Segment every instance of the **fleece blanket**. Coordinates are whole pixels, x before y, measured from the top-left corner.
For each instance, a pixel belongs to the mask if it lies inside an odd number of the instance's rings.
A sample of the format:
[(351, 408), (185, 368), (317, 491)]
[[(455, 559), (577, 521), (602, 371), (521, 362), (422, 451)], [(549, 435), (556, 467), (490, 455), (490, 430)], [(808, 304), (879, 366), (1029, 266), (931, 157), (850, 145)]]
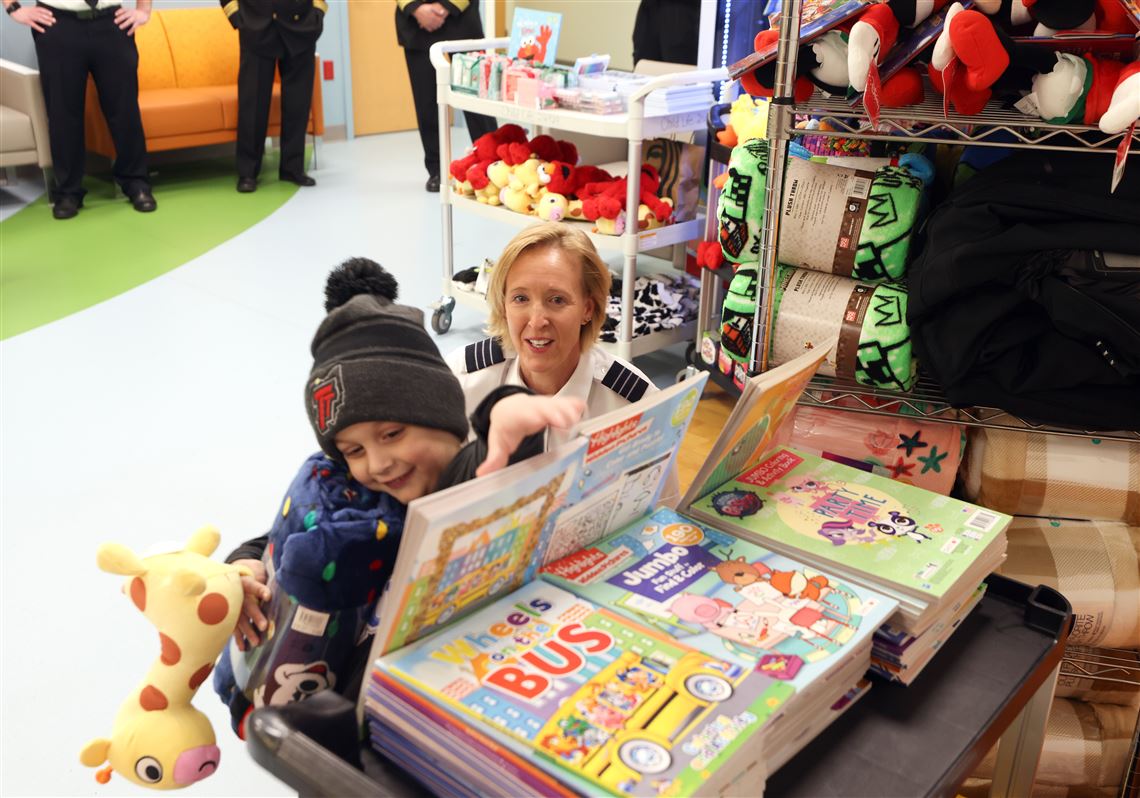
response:
[(1050, 435), (1015, 430), (977, 429), (971, 431), (964, 472), (965, 499), (1008, 514), (1119, 521), (1140, 527), (1140, 443)]
[(1101, 649), (1085, 646), (1067, 645), (1057, 682), (1055, 695), (1085, 702), (1140, 707), (1140, 652), (1121, 649)]
[(790, 430), (789, 446), (945, 495), (952, 490), (964, 447), (964, 433), (961, 425), (925, 422), (903, 416), (879, 416), (822, 408), (800, 406), (793, 412), (792, 423), (784, 426)]
[(1140, 528), (1109, 522), (1089, 522), (1016, 516), (1007, 530), (1007, 556), (998, 573), (1031, 585), (1043, 584), (1058, 590), (1071, 602), (1075, 618), (1070, 643), (1092, 646), (1140, 648), (1140, 565), (1137, 560), (1140, 547)]
[[(1034, 791), (1033, 796), (1058, 794), (1048, 791), (1046, 785), (1062, 788), (1081, 787), (1090, 788), (1119, 786), (1126, 764), (1137, 716), (1135, 707), (1083, 703), (1064, 698), (1055, 698), (1047, 723), (1046, 736), (1036, 776), (1038, 784), (1046, 789)], [(996, 745), (986, 756), (973, 775), (977, 779), (992, 779), (996, 754)], [(1066, 791), (1060, 795), (1076, 795)]]
[(768, 158), (768, 142), (760, 139), (750, 139), (738, 145), (732, 150), (728, 164), (727, 181), (721, 191), (717, 207), (718, 235), (725, 258), (728, 262), (757, 264), (760, 252), (760, 234), (764, 219), (764, 200), (767, 180)]
[(775, 311), (770, 357), (774, 364), (790, 361), (807, 349), (824, 346), (831, 349), (819, 372), (871, 386), (905, 391), (912, 388), (917, 378), (917, 366), (912, 353), (910, 331), (907, 321), (907, 295), (905, 290), (888, 284), (872, 285), (836, 275), (781, 266), (777, 276), (774, 293)]
[[(639, 276), (634, 283), (633, 337), (638, 337), (665, 330), (674, 329), (697, 317), (699, 305), (699, 282), (691, 275), (683, 273), (677, 275), (657, 274)], [(616, 342), (623, 316), (622, 291), (621, 280), (615, 276), (606, 308), (607, 320), (599, 338), (603, 342), (611, 343)]]

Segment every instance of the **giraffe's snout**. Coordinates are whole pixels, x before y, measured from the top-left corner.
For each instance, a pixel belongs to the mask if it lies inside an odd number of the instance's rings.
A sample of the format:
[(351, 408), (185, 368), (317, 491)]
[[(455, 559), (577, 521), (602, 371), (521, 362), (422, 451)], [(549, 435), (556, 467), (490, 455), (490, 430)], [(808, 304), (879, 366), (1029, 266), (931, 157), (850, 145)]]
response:
[(205, 778), (213, 774), (217, 769), (220, 759), (220, 749), (215, 745), (207, 745), (185, 750), (178, 757), (175, 764), (174, 775), (175, 782), (180, 785), (187, 785)]

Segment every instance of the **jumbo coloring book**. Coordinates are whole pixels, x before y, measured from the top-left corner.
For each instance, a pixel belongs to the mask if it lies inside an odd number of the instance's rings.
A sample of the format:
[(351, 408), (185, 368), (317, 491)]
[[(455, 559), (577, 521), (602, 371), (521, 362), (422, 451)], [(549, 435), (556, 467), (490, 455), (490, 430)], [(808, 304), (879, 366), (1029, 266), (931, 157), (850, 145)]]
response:
[(557, 776), (565, 770), (610, 792), (633, 795), (717, 793), (741, 776), (761, 754), (763, 734), (796, 691), (787, 680), (775, 679), (758, 669), (706, 655), (667, 636), (540, 580), (438, 633), (379, 659), (377, 669), (492, 734), (506, 736), (531, 748), (535, 765)]
[(594, 602), (619, 611), (705, 653), (761, 670), (774, 678), (789, 680), (800, 691), (812, 680), (833, 667), (849, 653), (864, 648), (877, 628), (895, 611), (896, 601), (871, 590), (855, 586), (718, 530), (701, 525), (671, 510), (661, 509), (620, 532), (543, 568), (542, 577)]

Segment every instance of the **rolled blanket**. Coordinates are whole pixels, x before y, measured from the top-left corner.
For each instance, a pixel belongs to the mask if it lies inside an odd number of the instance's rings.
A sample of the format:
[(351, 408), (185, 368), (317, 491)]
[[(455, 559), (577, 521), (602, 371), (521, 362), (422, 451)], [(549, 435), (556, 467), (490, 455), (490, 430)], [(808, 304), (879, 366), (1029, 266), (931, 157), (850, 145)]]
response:
[[(1038, 785), (1052, 785), (1056, 787), (1108, 787), (1120, 784), (1127, 762), (1133, 730), (1137, 719), (1135, 707), (1083, 703), (1064, 698), (1054, 698), (1047, 724), (1046, 735), (1036, 776)], [(974, 778), (992, 779), (997, 752), (994, 746), (973, 774)], [(1040, 792), (1035, 788), (1033, 796), (1055, 794)], [(1063, 791), (1060, 795), (1074, 795)]]
[(888, 166), (872, 171), (792, 158), (788, 160), (780, 220), (779, 259), (783, 263), (872, 282), (897, 281), (905, 276), (911, 241), (918, 222), (923, 192), (923, 182), (904, 167)]
[(739, 266), (727, 290), (722, 308), (721, 329), (721, 350), (731, 359), (740, 363), (749, 364), (754, 332), (754, 317), (757, 301), (757, 266), (753, 264)]
[(789, 446), (945, 495), (952, 490), (964, 447), (964, 429), (960, 425), (924, 422), (903, 416), (879, 416), (813, 407), (798, 407), (793, 414)]
[(1140, 566), (1138, 560), (1140, 529), (1117, 523), (1015, 517), (1007, 531), (1007, 557), (998, 572), (1031, 585), (1044, 584), (1061, 592), (1072, 604), (1076, 622), (1069, 638), (1071, 643), (1091, 646), (1136, 648), (1140, 643)]
[(1140, 443), (1049, 435), (1012, 430), (976, 429), (971, 431), (964, 472), (966, 500), (1006, 513), (1054, 517), (1114, 520), (1140, 527)]
[(789, 362), (807, 349), (823, 346), (832, 348), (819, 370), (821, 374), (836, 376), (870, 386), (901, 390), (911, 389), (917, 377), (917, 367), (912, 355), (910, 332), (906, 318), (908, 297), (904, 290), (888, 284), (872, 285), (836, 275), (781, 266), (777, 276), (774, 294), (775, 317), (770, 356), (774, 364)]
[(1112, 704), (1135, 707), (1140, 706), (1140, 652), (1121, 649), (1101, 649), (1084, 646), (1068, 645), (1066, 649), (1056, 687), (1055, 696), (1101, 704)]
[(760, 250), (760, 235), (764, 217), (764, 203), (767, 178), (768, 156), (768, 144), (766, 140), (750, 139), (736, 146), (730, 156), (726, 182), (722, 189), (717, 208), (718, 234), (725, 259), (733, 263), (758, 263)]

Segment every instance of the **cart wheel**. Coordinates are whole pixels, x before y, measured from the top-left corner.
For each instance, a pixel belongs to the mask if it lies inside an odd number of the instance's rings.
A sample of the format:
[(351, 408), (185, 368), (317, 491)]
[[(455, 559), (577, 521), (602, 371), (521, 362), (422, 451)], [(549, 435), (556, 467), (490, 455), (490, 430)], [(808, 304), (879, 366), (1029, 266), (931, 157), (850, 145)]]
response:
[(451, 326), (452, 320), (452, 313), (448, 310), (438, 309), (433, 312), (431, 323), (432, 329), (438, 334), (444, 334), (448, 332)]
[(685, 349), (685, 362), (689, 365), (699, 367), (695, 342), (690, 342)]

